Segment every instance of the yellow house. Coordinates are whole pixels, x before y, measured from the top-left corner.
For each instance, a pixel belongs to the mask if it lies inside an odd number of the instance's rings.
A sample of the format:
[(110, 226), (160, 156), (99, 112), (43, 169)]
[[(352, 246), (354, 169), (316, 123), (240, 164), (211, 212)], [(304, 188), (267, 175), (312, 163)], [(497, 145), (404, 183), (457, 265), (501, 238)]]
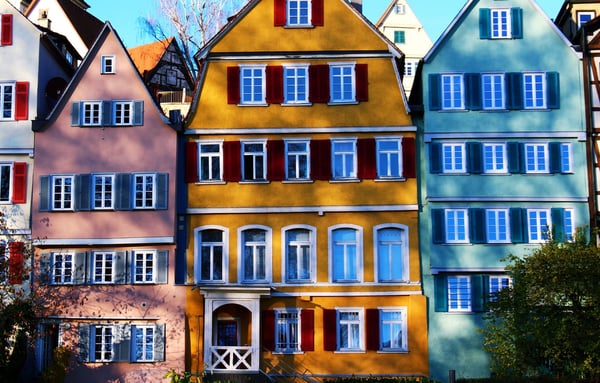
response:
[(428, 375), (426, 300), (422, 292), (418, 246), (418, 214), (415, 143), (416, 129), (412, 124), (400, 78), (402, 53), (345, 0), (253, 0), (196, 56), (201, 68), (198, 90), (186, 125), (187, 239), (187, 316), (189, 332), (188, 364), (192, 372), (229, 373), (233, 372), (264, 373), (275, 379), (296, 378), (317, 379), (354, 375)]

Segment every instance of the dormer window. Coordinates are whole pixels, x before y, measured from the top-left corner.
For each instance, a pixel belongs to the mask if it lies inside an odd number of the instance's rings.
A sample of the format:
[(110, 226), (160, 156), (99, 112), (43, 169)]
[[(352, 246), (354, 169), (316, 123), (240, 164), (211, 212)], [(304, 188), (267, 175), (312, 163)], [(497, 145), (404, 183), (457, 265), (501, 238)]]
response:
[(324, 0), (275, 0), (274, 19), (275, 26), (292, 27), (306, 27), (323, 26), (323, 13)]
[(114, 74), (116, 71), (115, 64), (115, 56), (113, 55), (103, 55), (101, 58), (101, 74)]

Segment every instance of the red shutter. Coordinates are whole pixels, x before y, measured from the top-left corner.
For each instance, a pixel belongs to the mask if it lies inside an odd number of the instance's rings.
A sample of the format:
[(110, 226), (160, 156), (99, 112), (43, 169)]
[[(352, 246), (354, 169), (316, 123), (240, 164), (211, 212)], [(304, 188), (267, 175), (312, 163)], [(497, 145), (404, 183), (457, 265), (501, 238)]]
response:
[(263, 311), (262, 316), (263, 323), (262, 324), (262, 345), (263, 349), (270, 351), (275, 351), (275, 312), (272, 310)]
[(285, 157), (284, 140), (269, 140), (267, 143), (267, 157), (268, 161), (267, 168), (267, 179), (271, 181), (283, 181), (285, 178)]
[(379, 309), (366, 309), (366, 346), (367, 350), (375, 351), (379, 350), (379, 345), (380, 341), (379, 334)]
[(15, 116), (15, 120), (28, 120), (28, 104), (29, 82), (17, 82), (15, 87), (16, 99)]
[(24, 242), (11, 242), (9, 246), (9, 284), (21, 284), (23, 280), (23, 258)]
[(270, 104), (280, 104), (284, 102), (283, 85), (283, 66), (267, 66), (266, 71), (266, 102)]
[(228, 104), (240, 104), (240, 68), (236, 66), (227, 67), (227, 100)]
[(306, 352), (307, 351), (314, 351), (314, 310), (303, 309), (301, 312), (301, 350)]
[(1, 28), (0, 35), (1, 33), (0, 45), (12, 45), (13, 29), (13, 14), (2, 14), (0, 24), (1, 22)]
[(323, 309), (323, 333), (324, 351), (337, 351), (337, 321), (336, 310)]
[(312, 25), (315, 26), (323, 26), (324, 24), (324, 0), (312, 0)]
[(331, 145), (330, 140), (326, 139), (324, 140), (312, 140), (310, 144), (311, 162), (310, 160), (311, 170), (311, 178), (314, 180), (331, 180)]
[(238, 141), (225, 141), (223, 145), (224, 155), (224, 172), (223, 176), (225, 181), (230, 182), (239, 182), (241, 179), (241, 143)]
[(375, 179), (377, 175), (376, 162), (376, 144), (375, 139), (370, 138), (366, 139), (359, 139), (357, 143), (357, 147), (358, 155), (357, 159), (358, 161), (358, 175), (359, 179)]
[(275, 0), (274, 3), (274, 26), (285, 26), (286, 24), (286, 14), (287, 8), (286, 6), (287, 0)]
[(368, 64), (355, 64), (356, 86), (356, 100), (359, 102), (364, 102), (368, 101)]
[(27, 164), (23, 162), (15, 162), (13, 165), (13, 183), (12, 198), (12, 202), (16, 204), (21, 204), (26, 202), (27, 180)]
[(329, 86), (329, 65), (311, 65), (309, 68), (309, 101), (315, 103), (325, 103), (329, 102), (330, 97)]
[(193, 183), (197, 181), (199, 176), (198, 171), (198, 146), (196, 142), (185, 142), (185, 183)]
[(402, 162), (403, 166), (403, 170), (402, 170), (404, 178), (416, 178), (416, 157), (415, 138), (411, 137), (404, 137), (402, 140), (402, 154), (403, 158)]

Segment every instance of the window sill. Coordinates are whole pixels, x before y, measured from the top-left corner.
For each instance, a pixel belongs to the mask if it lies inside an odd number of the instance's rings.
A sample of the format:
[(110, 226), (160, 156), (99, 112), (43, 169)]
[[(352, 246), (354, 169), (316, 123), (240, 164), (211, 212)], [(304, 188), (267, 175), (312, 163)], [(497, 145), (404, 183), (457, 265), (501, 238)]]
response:
[(367, 352), (364, 350), (337, 350), (333, 352), (335, 353), (333, 354), (354, 354), (361, 353), (359, 354), (364, 354)]
[(314, 180), (308, 179), (290, 179), (282, 181), (282, 183), (287, 184), (307, 184), (314, 183)]
[(309, 102), (287, 103), (285, 102), (279, 105), (286, 107), (304, 107), (311, 106), (314, 104), (310, 102)]
[(373, 180), (376, 182), (403, 182), (407, 181), (407, 179), (403, 177), (393, 178), (394, 177), (391, 177), (387, 178), (377, 178)]
[(267, 180), (243, 180), (238, 182), (241, 184), (268, 184), (271, 182)]
[(217, 180), (211, 181), (213, 180), (208, 180), (206, 181), (198, 181), (194, 183), (197, 185), (225, 185), (226, 183), (225, 181), (221, 180)]
[(361, 181), (362, 180), (355, 178), (351, 178), (353, 179), (333, 179), (328, 182), (332, 183), (360, 183)]
[(302, 351), (273, 351), (272, 354), (275, 355), (302, 355), (305, 353)]
[(240, 107), (267, 107), (270, 105), (267, 103), (238, 103), (237, 106)]
[(329, 107), (330, 106), (347, 105), (357, 105), (360, 103), (357, 101), (332, 101), (328, 102)]
[(399, 349), (397, 350), (391, 349), (389, 350), (378, 350), (377, 353), (380, 354), (407, 354), (410, 352), (407, 350)]
[(287, 25), (287, 24), (283, 27), (286, 29), (314, 29), (315, 27), (314, 25), (310, 24), (303, 24)]

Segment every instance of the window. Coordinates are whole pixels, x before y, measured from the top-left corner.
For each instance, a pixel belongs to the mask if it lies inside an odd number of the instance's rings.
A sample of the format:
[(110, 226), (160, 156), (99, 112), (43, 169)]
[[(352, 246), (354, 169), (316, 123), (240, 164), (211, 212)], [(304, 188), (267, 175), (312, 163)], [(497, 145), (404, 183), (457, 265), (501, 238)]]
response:
[(405, 60), (404, 69), (404, 76), (415, 76), (416, 70), (418, 63), (413, 60), (407, 60), (409, 59)]
[(113, 55), (104, 55), (102, 56), (101, 57), (101, 73), (104, 74), (112, 74), (116, 73), (115, 62), (115, 56)]
[(394, 31), (394, 43), (397, 44), (404, 44), (406, 43), (405, 32), (406, 31)]
[(147, 325), (148, 326), (139, 326), (137, 325), (133, 327), (133, 335), (135, 351), (135, 355), (134, 360), (138, 362), (143, 362), (154, 361), (154, 347), (155, 327)]
[(330, 252), (332, 272), (332, 282), (360, 282), (362, 279), (362, 231), (356, 228), (343, 228), (330, 228)]
[(355, 94), (355, 87), (354, 64), (330, 64), (330, 102), (335, 103), (354, 102), (356, 101)]
[(480, 39), (507, 39), (509, 38), (518, 39), (523, 38), (522, 8), (480, 8), (479, 13), (479, 23)]
[(287, 0), (287, 18), (289, 26), (303, 26), (310, 25), (311, 19), (310, 21), (311, 10), (310, 8), (311, 4), (311, 0)]
[(363, 341), (364, 336), (363, 333), (364, 314), (362, 309), (338, 309), (338, 329), (339, 351), (360, 351), (364, 350)]
[(548, 233), (550, 229), (550, 211), (546, 209), (528, 209), (527, 212), (529, 239), (529, 243), (540, 243), (548, 240)]
[(309, 97), (308, 86), (308, 66), (286, 66), (284, 70), (285, 91), (284, 96), (284, 102), (287, 104), (306, 104), (309, 102), (308, 95)]
[(83, 114), (82, 125), (87, 126), (101, 126), (101, 112), (102, 104), (99, 100), (95, 102), (82, 102)]
[(275, 327), (276, 334), (275, 335), (276, 339), (275, 350), (279, 352), (287, 353), (300, 351), (300, 313), (298, 309), (288, 309), (284, 310), (275, 310), (276, 319), (275, 317), (276, 324)]
[(11, 187), (11, 183), (12, 175), (11, 168), (12, 168), (11, 164), (0, 164), (0, 202), (10, 202)]
[(240, 82), (241, 90), (240, 88), (241, 104), (265, 104), (266, 81), (265, 80), (265, 66), (240, 66)]
[(484, 168), (484, 172), (489, 174), (502, 173), (507, 173), (506, 148), (506, 144), (502, 143), (483, 143)]
[(446, 209), (445, 212), (446, 241), (448, 243), (468, 243), (468, 239), (467, 235), (468, 231), (467, 223), (467, 209)]
[(459, 110), (464, 109), (463, 75), (457, 74), (445, 74), (441, 76), (442, 94), (442, 109), (447, 110)]
[(140, 250), (133, 253), (133, 263), (134, 271), (133, 269), (134, 278), (133, 283), (152, 283), (156, 282), (157, 270), (156, 271), (157, 263), (157, 252), (148, 250), (144, 251)]
[(510, 25), (510, 9), (491, 9), (491, 34), (492, 38), (507, 38), (511, 36)]
[(52, 263), (52, 284), (69, 284), (73, 283), (74, 271), (74, 255), (71, 253), (54, 253)]
[(333, 179), (354, 179), (357, 177), (356, 168), (356, 140), (332, 140), (332, 151)]
[(14, 83), (0, 83), (0, 120), (13, 120), (15, 111), (14, 109), (15, 105), (15, 96), (14, 92), (15, 90)]
[(314, 229), (298, 228), (291, 228), (285, 231), (285, 277), (287, 282), (309, 282), (313, 280), (315, 271), (315, 263), (316, 259), (314, 241), (315, 236)]
[(53, 176), (52, 179), (52, 194), (53, 210), (73, 210), (73, 196), (74, 176)]
[(113, 330), (114, 330), (112, 326), (94, 326), (94, 360), (98, 362), (109, 362), (113, 360)]
[(524, 109), (542, 109), (546, 108), (546, 77), (545, 73), (524, 73), (523, 76), (524, 98)]
[(242, 153), (243, 173), (242, 177), (244, 181), (266, 181), (266, 144), (263, 142), (242, 142)]
[(227, 233), (223, 228), (200, 228), (196, 229), (197, 250), (195, 264), (195, 276), (196, 282), (226, 282), (226, 255), (228, 239), (227, 238)]
[(546, 173), (549, 171), (548, 156), (548, 145), (546, 144), (528, 143), (524, 145), (525, 153), (525, 167), (527, 173)]
[(509, 228), (509, 214), (507, 209), (486, 209), (486, 234), (487, 242), (492, 243), (506, 243), (510, 241)]
[(462, 173), (466, 172), (465, 149), (465, 143), (445, 143), (442, 145), (443, 167), (443, 173)]
[(393, 139), (377, 139), (376, 143), (377, 145), (377, 174), (378, 178), (398, 178), (402, 177), (402, 148), (401, 139)]
[(394, 8), (396, 13), (399, 14), (405, 14), (405, 5), (403, 4), (397, 3), (395, 7)]
[(572, 157), (571, 152), (572, 154), (571, 144), (567, 143), (560, 143), (560, 169), (561, 173), (569, 173), (573, 172), (572, 162)]
[(133, 105), (133, 101), (115, 101), (114, 104), (114, 110), (113, 108), (114, 115), (113, 117), (114, 125), (132, 125)]
[(93, 283), (97, 284), (112, 283), (114, 276), (114, 272), (113, 259), (115, 254), (112, 252), (93, 252)]
[(408, 254), (407, 231), (405, 227), (375, 227), (377, 271), (377, 280), (380, 282), (395, 282), (408, 280)]
[(500, 109), (505, 109), (504, 74), (482, 74), (482, 85), (483, 108), (487, 110)]
[(406, 318), (406, 310), (402, 309), (397, 309), (388, 308), (380, 310), (380, 349), (383, 351), (407, 351), (407, 340), (406, 333), (407, 329)]
[(114, 175), (93, 175), (93, 185), (94, 189), (93, 204), (93, 208), (98, 210), (107, 209), (112, 209), (114, 205)]
[(241, 260), (242, 264), (241, 267), (242, 275), (241, 280), (245, 282), (266, 282), (270, 277), (270, 248), (270, 231), (265, 228), (248, 228), (240, 231), (241, 243)]
[(577, 14), (577, 24), (578, 28), (580, 28), (586, 23), (591, 20), (595, 18), (595, 12), (593, 11), (578, 11)]
[(564, 233), (565, 239), (569, 241), (573, 240), (575, 234), (574, 217), (574, 211), (570, 209), (564, 209), (563, 219)]
[(497, 294), (503, 289), (510, 287), (512, 283), (511, 278), (507, 276), (489, 276), (489, 300), (493, 301), (497, 300)]
[(156, 179), (156, 174), (134, 174), (134, 209), (147, 209), (154, 208), (156, 203), (155, 199)]
[(144, 119), (143, 100), (125, 100), (121, 101), (101, 100), (95, 101), (76, 101), (72, 103), (71, 116), (71, 125), (74, 126), (98, 127), (103, 126), (138, 126), (143, 125)]
[(461, 312), (459, 311), (466, 312), (471, 311), (471, 281), (469, 276), (448, 276), (447, 280), (448, 286), (448, 311)]
[(286, 159), (286, 179), (291, 180), (308, 180), (310, 176), (309, 174), (310, 164), (310, 146), (309, 141), (285, 141)]
[(222, 180), (222, 143), (201, 142), (198, 143), (199, 159), (199, 178), (201, 182), (216, 181)]

